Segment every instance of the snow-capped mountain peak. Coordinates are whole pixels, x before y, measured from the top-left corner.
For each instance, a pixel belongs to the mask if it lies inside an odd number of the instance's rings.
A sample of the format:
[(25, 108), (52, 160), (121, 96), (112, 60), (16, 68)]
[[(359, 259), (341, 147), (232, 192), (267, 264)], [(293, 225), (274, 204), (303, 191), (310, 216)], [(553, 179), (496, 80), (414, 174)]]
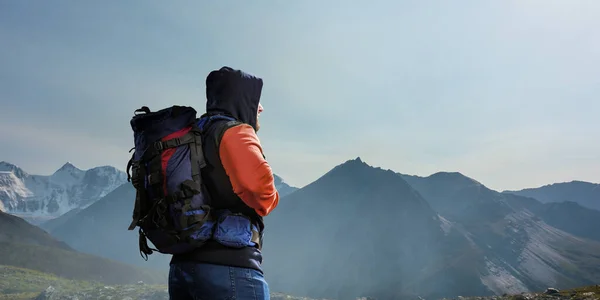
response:
[(19, 167), (13, 164), (9, 163), (5, 161), (0, 161), (0, 172), (11, 172), (17, 177), (22, 179), (28, 176), (30, 174), (28, 174)]
[(0, 201), (5, 211), (25, 217), (29, 215), (53, 217), (59, 216), (75, 208), (86, 207), (107, 194), (126, 181), (126, 174), (116, 168), (109, 166), (96, 167), (88, 170), (81, 170), (69, 162), (65, 164), (51, 175), (30, 175), (15, 165), (7, 162), (0, 162), (0, 172), (4, 172), (0, 176)]
[(63, 166), (50, 176), (50, 181), (54, 184), (65, 186), (71, 186), (80, 183), (83, 177), (86, 172), (76, 167), (69, 162), (63, 165)]

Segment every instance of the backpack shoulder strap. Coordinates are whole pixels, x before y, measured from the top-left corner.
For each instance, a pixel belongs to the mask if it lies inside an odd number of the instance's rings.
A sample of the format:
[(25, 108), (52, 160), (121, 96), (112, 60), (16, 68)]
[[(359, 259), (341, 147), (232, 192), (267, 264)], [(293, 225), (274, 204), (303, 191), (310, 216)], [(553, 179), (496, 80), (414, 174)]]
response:
[(236, 120), (232, 120), (232, 121), (217, 123), (217, 126), (215, 130), (215, 135), (216, 149), (219, 149), (221, 140), (226, 130), (230, 128), (244, 123), (241, 122)]
[[(230, 128), (244, 123), (232, 117), (223, 115), (213, 115), (211, 116), (201, 117), (198, 125), (203, 133), (206, 132), (213, 132), (216, 144), (217, 149), (219, 149), (221, 140), (226, 130)], [(208, 129), (213, 126), (215, 126), (214, 131)]]

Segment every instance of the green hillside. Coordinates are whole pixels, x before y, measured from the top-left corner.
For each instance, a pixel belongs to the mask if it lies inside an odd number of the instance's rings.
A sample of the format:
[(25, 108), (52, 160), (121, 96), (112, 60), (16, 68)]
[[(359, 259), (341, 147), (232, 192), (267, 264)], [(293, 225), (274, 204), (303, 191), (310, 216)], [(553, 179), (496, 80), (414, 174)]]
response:
[(63, 242), (57, 240), (42, 229), (28, 223), (23, 219), (0, 211), (0, 261), (0, 265), (5, 265), (30, 269), (52, 274), (66, 278), (84, 280), (91, 280), (101, 282), (105, 284), (121, 284), (134, 283), (141, 281), (152, 283), (165, 283), (168, 275), (163, 272), (153, 271), (100, 257), (75, 251)]

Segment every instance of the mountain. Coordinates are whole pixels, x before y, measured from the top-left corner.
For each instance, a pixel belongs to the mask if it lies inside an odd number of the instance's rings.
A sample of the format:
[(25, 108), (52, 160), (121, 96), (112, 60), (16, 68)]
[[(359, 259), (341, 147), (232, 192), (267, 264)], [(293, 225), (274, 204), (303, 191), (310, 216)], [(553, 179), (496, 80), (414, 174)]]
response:
[(449, 218), (460, 218), (469, 216), (464, 214), (469, 206), (477, 204), (484, 205), (487, 201), (488, 205), (496, 205), (495, 210), (500, 211), (504, 214), (517, 210), (527, 210), (551, 226), (576, 236), (600, 241), (600, 233), (594, 229), (600, 227), (600, 211), (587, 208), (571, 201), (556, 203), (543, 203), (535, 199), (504, 192), (500, 193), (492, 190), (472, 179), (459, 173), (440, 172), (427, 177), (422, 177), (402, 174), (403, 178), (408, 182), (439, 212)]
[(409, 175), (399, 174), (405, 180), (414, 188), (440, 213), (447, 217), (452, 217), (461, 213), (474, 203), (495, 197), (489, 194), (493, 193), (484, 187), (480, 182), (465, 176), (457, 172), (439, 172), (427, 177), (422, 177)]
[(552, 226), (579, 237), (593, 240), (600, 241), (600, 231), (596, 230), (600, 227), (600, 211), (582, 206), (578, 203), (569, 201), (563, 202), (558, 202), (542, 203), (535, 199), (512, 195), (505, 195), (507, 203), (516, 208), (526, 209), (533, 213), (540, 219)]
[(0, 232), (0, 243), (22, 244), (49, 247), (69, 251), (73, 251), (73, 249), (63, 242), (57, 240), (45, 231), (33, 225), (18, 217), (4, 212), (0, 212), (0, 228), (3, 228)]
[[(470, 240), (479, 253), (479, 258), (473, 257), (474, 261), (484, 256), (485, 267), (491, 274), (480, 278), (496, 294), (535, 290), (550, 286), (573, 287), (579, 285), (591, 284), (600, 280), (600, 258), (597, 254), (600, 249), (598, 234), (592, 232), (600, 223), (600, 219), (595, 211), (583, 207), (563, 204), (559, 206), (543, 204), (536, 200), (515, 195), (496, 192), (473, 180), (459, 173), (438, 173), (428, 177), (402, 175), (417, 191), (432, 203), (435, 210), (448, 217), (452, 224), (466, 231)], [(578, 218), (584, 218), (585, 222), (579, 222)]]
[(445, 295), (455, 290), (485, 292), (485, 286), (479, 282), (458, 276), (444, 276), (432, 281), (424, 278), (434, 270), (445, 271), (450, 274), (462, 273), (452, 262), (466, 261), (470, 253), (468, 241), (460, 231), (447, 226), (448, 222), (434, 211), (423, 197), (417, 192), (401, 177), (393, 172), (371, 167), (358, 158), (339, 165), (314, 182), (285, 197), (271, 215), (265, 218), (266, 227), (264, 250), (267, 279), (275, 289), (294, 294), (301, 293), (310, 297), (347, 299), (365, 296), (386, 299), (407, 299), (412, 294)]
[(503, 192), (537, 199), (543, 203), (560, 202), (575, 202), (585, 207), (600, 211), (600, 184), (578, 181), (570, 181), (572, 182), (561, 183), (557, 183), (536, 188), (525, 189), (518, 191), (507, 191)]
[(134, 283), (140, 280), (157, 283), (166, 280), (165, 275), (102, 258), (78, 252), (63, 242), (59, 241), (41, 229), (16, 216), (0, 212), (0, 254), (0, 265), (4, 265), (30, 269), (53, 274), (64, 278), (75, 279), (92, 280), (110, 284), (125, 283)]
[(299, 189), (296, 187), (291, 186), (284, 181), (281, 177), (275, 174), (274, 175), (275, 185), (280, 195), (280, 197), (283, 197), (290, 194), (295, 191)]
[(497, 295), (544, 289), (549, 286), (570, 287), (595, 283), (600, 280), (600, 243), (566, 231), (577, 231), (563, 224), (563, 230), (554, 227), (525, 207), (512, 205), (514, 198), (492, 190), (475, 180), (455, 172), (440, 172), (427, 177), (410, 176), (371, 167), (358, 158), (338, 166), (316, 181), (286, 197), (266, 220), (268, 230), (265, 234), (265, 267), (273, 288), (292, 293), (304, 292), (313, 297), (348, 298), (362, 296), (390, 299), (408, 299), (418, 296), (429, 298), (464, 295)]
[(47, 176), (29, 174), (17, 166), (6, 162), (0, 162), (0, 205), (3, 211), (24, 217), (33, 222), (35, 217), (53, 218), (61, 215), (75, 208), (83, 208), (99, 199), (126, 181), (126, 173), (109, 166), (102, 166), (86, 170), (81, 170), (68, 162), (51, 175)]

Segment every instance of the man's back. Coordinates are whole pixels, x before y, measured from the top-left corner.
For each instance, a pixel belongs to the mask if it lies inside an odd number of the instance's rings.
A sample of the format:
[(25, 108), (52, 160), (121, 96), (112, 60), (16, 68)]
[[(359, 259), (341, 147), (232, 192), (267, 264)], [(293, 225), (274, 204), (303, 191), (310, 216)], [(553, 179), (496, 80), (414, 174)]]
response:
[[(249, 218), (254, 226), (253, 239), (258, 245), (239, 248), (227, 246), (222, 243), (211, 240), (201, 247), (189, 253), (176, 255), (172, 257), (169, 284), (171, 299), (269, 299), (268, 286), (263, 277), (262, 270), (261, 238), (264, 225), (262, 218), (270, 213), (278, 205), (279, 195), (275, 187), (273, 173), (265, 158), (256, 132), (260, 127), (258, 120), (259, 104), (262, 87), (262, 79), (225, 67), (220, 70), (211, 72), (206, 80), (207, 112), (199, 121), (204, 129), (203, 147), (207, 165), (202, 171), (203, 180), (211, 197), (211, 209), (216, 210), (228, 210), (234, 213), (239, 213)], [(222, 115), (234, 118), (235, 122), (219, 119), (209, 121), (215, 115)], [(232, 232), (225, 227), (221, 232)], [(221, 226), (228, 226), (225, 221)]]

